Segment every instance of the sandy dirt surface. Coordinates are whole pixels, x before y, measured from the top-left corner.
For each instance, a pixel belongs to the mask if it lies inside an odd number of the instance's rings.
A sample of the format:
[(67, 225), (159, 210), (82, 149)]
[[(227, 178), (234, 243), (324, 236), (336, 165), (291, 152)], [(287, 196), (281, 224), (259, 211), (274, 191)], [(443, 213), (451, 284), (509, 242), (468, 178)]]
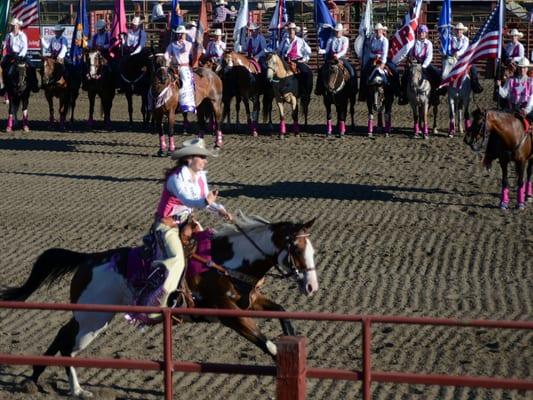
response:
[[(410, 109), (394, 106), (394, 126), (398, 128), (390, 138), (369, 139), (363, 136), (367, 108), (357, 104), (356, 130), (343, 139), (324, 140), (324, 113), (321, 99), (313, 98), (309, 128), (301, 138), (289, 137), (283, 142), (272, 136), (253, 137), (226, 129), (226, 145), (218, 158), (209, 161), (210, 184), (221, 190), (221, 200), (232, 211), (239, 209), (272, 220), (306, 220), (317, 216), (312, 239), (317, 249), (316, 259), (321, 287), (313, 297), (303, 297), (292, 282), (270, 279), (263, 291), (291, 311), (318, 311), (344, 313), (531, 320), (533, 316), (533, 203), (524, 211), (515, 210), (514, 171), (511, 209), (505, 212), (498, 210), (500, 173), (497, 163), (489, 174), (460, 138), (450, 139), (444, 134), (432, 135), (429, 141), (410, 138)], [(112, 112), (114, 131), (86, 131), (84, 122), (77, 122), (72, 130), (64, 133), (49, 127), (45, 98), (39, 93), (30, 101), (31, 133), (0, 134), (0, 234), (3, 249), (0, 261), (0, 286), (22, 284), (37, 256), (48, 247), (62, 247), (80, 251), (96, 251), (138, 243), (149, 225), (160, 194), (162, 171), (171, 165), (170, 159), (155, 157), (158, 139), (141, 128), (138, 110), (133, 128), (127, 127), (125, 99), (117, 95)], [(374, 326), (373, 365), (376, 370), (501, 376), (533, 379), (533, 332), (462, 328), (443, 328), (380, 324)], [(217, 324), (187, 324), (174, 328), (174, 356), (180, 360), (272, 365), (272, 360), (232, 331)], [(297, 331), (308, 338), (309, 365), (317, 367), (361, 369), (361, 328), (356, 324), (296, 321)], [(0, 310), (0, 350), (7, 353), (41, 354), (70, 315), (56, 312), (17, 312)], [(275, 379), (249, 376), (175, 374), (176, 399), (272, 399), (275, 395)], [(79, 379), (84, 388), (94, 391), (97, 399), (162, 399), (162, 373), (79, 368)], [(162, 331), (159, 325), (143, 332), (130, 326), (120, 314), (83, 356), (154, 359), (162, 359)], [(445, 387), (373, 384), (374, 399), (527, 399), (532, 393)], [(27, 394), (20, 383), (31, 374), (31, 368), (0, 365), (0, 399), (54, 399), (67, 397), (68, 383), (63, 368), (51, 367), (41, 376), (42, 392)], [(308, 380), (308, 399), (358, 399), (361, 385), (345, 381)], [(37, 290), (30, 300), (63, 302), (68, 298), (68, 278), (49, 288)], [(282, 333), (276, 320), (259, 322), (268, 336), (274, 338)], [(82, 93), (77, 114), (79, 119), (86, 118), (87, 98)], [(439, 127), (443, 130), (448, 126), (444, 106), (439, 113)], [(486, 107), (489, 93), (476, 100)]]

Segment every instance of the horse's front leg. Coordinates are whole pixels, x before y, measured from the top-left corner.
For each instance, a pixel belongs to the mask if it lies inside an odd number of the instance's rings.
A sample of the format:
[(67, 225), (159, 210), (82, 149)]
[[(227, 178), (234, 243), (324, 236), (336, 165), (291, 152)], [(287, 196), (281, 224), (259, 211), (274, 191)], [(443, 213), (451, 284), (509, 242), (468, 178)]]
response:
[(527, 160), (525, 161), (515, 161), (515, 165), (517, 177), (517, 209), (525, 209), (526, 189), (526, 184), (524, 178)]
[[(245, 107), (245, 111), (247, 120), (247, 123), (250, 134), (252, 130), (252, 126), (253, 120), (252, 122), (252, 117), (250, 109), (250, 103), (249, 105), (250, 99), (251, 98), (245, 97), (244, 96), (243, 101)], [(237, 128), (239, 128), (239, 124), (240, 125), (238, 122)]]
[(96, 94), (94, 91), (89, 90), (88, 92), (89, 104), (89, 115), (87, 123), (89, 128), (93, 128), (94, 124), (94, 108), (95, 104)]
[(60, 96), (59, 101), (59, 105), (60, 125), (60, 130), (63, 131), (65, 130), (65, 126), (66, 116), (68, 108), (68, 101), (69, 101), (68, 97), (68, 93), (65, 93)]
[(367, 98), (368, 119), (367, 129), (367, 133), (368, 137), (372, 137), (373, 135), (373, 121), (374, 117), (373, 110), (372, 96), (369, 95)]
[(449, 125), (448, 136), (452, 139), (455, 135), (455, 110), (456, 104), (455, 106), (455, 101), (452, 94), (449, 94), (448, 97), (449, 118)]
[(499, 207), (503, 210), (508, 209), (509, 201), (509, 193), (508, 170), (508, 160), (501, 157), (500, 156), (499, 161), (502, 172), (501, 200)]
[(423, 122), (424, 126), (423, 130), (425, 139), (429, 139), (429, 123), (428, 119), (429, 105), (427, 101), (424, 101), (422, 105), (421, 110), (421, 114), (423, 117)]
[(323, 94), (323, 100), (326, 110), (326, 117), (327, 121), (326, 126), (326, 137), (331, 137), (332, 133), (332, 113), (331, 108), (332, 110), (332, 104), (331, 99), (327, 97), (329, 96), (327, 94)]
[(533, 168), (533, 159), (530, 159), (528, 163), (527, 171), (526, 190), (526, 200), (529, 202), (533, 201), (533, 184), (532, 180)]
[(338, 130), (338, 136), (339, 138), (343, 138), (345, 134), (346, 128), (345, 122), (346, 120), (348, 103), (348, 99), (344, 98), (340, 98), (336, 103), (337, 104), (337, 108)]
[(128, 84), (128, 86), (125, 90), (125, 94), (127, 101), (128, 112), (129, 118), (129, 129), (131, 129), (133, 125), (133, 105), (132, 98), (133, 96), (131, 88)]
[(253, 105), (253, 109), (251, 118), (252, 122), (251, 129), (252, 136), (257, 137), (258, 135), (257, 126), (258, 120), (259, 122), (260, 101), (260, 97), (257, 93), (252, 99)]
[(418, 104), (411, 102), (411, 105), (413, 117), (413, 126), (414, 138), (419, 138), (420, 136), (420, 129), (418, 108)]
[[(254, 301), (251, 306), (253, 310), (260, 311), (276, 311), (285, 312), (285, 309), (280, 305), (267, 298), (261, 293), (257, 293)], [(290, 320), (286, 319), (279, 319), (284, 335), (295, 336), (296, 334), (295, 330)]]
[(292, 112), (293, 128), (293, 132), (295, 136), (300, 136), (300, 131), (298, 119), (299, 111), (299, 105), (297, 96), (291, 95), (290, 104), (291, 104)]
[(24, 132), (28, 132), (30, 131), (29, 124), (29, 111), (28, 113), (29, 99), (30, 96), (29, 91), (27, 94), (23, 96), (22, 101), (22, 106), (23, 126), (23, 130)]
[[(52, 130), (55, 122), (54, 107), (53, 100), (53, 96), (49, 91), (45, 91), (45, 97), (48, 103), (49, 109), (49, 126)], [(60, 103), (60, 107), (61, 109), (61, 105)]]
[(432, 130), (433, 134), (438, 134), (437, 120), (438, 114), (438, 98), (437, 100), (433, 105), (433, 126)]

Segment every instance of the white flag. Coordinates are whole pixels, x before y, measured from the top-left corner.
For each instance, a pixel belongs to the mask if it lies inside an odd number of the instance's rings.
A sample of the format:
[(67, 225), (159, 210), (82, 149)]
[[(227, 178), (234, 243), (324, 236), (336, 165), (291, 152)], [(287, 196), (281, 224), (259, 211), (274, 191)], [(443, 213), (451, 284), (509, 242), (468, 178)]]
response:
[(237, 18), (235, 23), (233, 35), (234, 46), (234, 50), (238, 52), (243, 52), (245, 49), (245, 45), (243, 42), (245, 39), (245, 33), (248, 22), (248, 0), (241, 0)]
[(365, 40), (371, 36), (372, 32), (373, 17), (372, 10), (372, 0), (367, 0), (365, 12), (360, 24), (357, 38), (356, 39), (354, 45), (355, 52), (358, 58), (364, 62), (364, 48)]

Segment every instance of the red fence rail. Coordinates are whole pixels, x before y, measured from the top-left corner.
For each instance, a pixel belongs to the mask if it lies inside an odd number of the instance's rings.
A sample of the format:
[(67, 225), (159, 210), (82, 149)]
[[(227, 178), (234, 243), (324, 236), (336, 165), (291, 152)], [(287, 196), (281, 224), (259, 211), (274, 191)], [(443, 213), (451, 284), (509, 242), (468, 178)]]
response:
[[(378, 382), (477, 387), (497, 389), (533, 390), (533, 379), (425, 374), (373, 371), (371, 357), (372, 323), (403, 324), (533, 330), (533, 321), (479, 320), (466, 320), (438, 318), (367, 315), (354, 315), (308, 312), (281, 312), (208, 309), (174, 309), (150, 307), (103, 305), (44, 303), (0, 302), (0, 309), (18, 309), (142, 313), (162, 313), (164, 328), (163, 342), (164, 346), (164, 360), (139, 360), (95, 358), (38, 356), (18, 355), (0, 353), (0, 363), (15, 365), (43, 365), (164, 371), (164, 391), (166, 400), (172, 399), (172, 372), (216, 373), (250, 375), (277, 376), (277, 399), (305, 399), (305, 378), (363, 381), (363, 400), (371, 400), (371, 382)], [(277, 366), (263, 366), (175, 361), (172, 355), (172, 315), (193, 315), (223, 317), (283, 318), (289, 319), (362, 323), (363, 339), (362, 343), (363, 361), (362, 371), (318, 368), (306, 368), (306, 340), (302, 337), (282, 337), (278, 344)]]

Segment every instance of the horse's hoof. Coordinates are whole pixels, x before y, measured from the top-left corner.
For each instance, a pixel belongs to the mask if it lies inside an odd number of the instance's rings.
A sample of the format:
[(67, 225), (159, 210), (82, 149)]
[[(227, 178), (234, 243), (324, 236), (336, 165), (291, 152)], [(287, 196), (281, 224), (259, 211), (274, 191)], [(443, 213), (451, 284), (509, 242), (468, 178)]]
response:
[(39, 388), (35, 382), (30, 379), (26, 379), (20, 384), (20, 388), (21, 392), (29, 394), (36, 394), (39, 392)]
[(69, 393), (70, 396), (75, 398), (82, 399), (93, 398), (93, 394), (89, 391), (81, 389), (77, 390), (79, 391)]
[(433, 134), (436, 134), (434, 135), (439, 134), (439, 132), (437, 128), (434, 128), (433, 130)]
[(13, 131), (14, 130), (10, 127), (7, 127), (6, 129), (6, 133), (12, 133)]
[(280, 134), (279, 133), (278, 138), (281, 140), (285, 139), (285, 135), (284, 134)]
[(455, 134), (452, 132), (451, 131), (448, 135), (449, 138), (454, 138)]
[(23, 127), (23, 131), (25, 132), (29, 132), (30, 130), (29, 126), (25, 125)]
[(424, 138), (425, 140), (429, 140), (429, 134), (424, 134)]
[(373, 137), (373, 133), (372, 132), (368, 132), (367, 135), (370, 139), (371, 138)]
[(157, 156), (160, 157), (165, 157), (167, 155), (167, 151), (165, 150), (159, 149), (157, 153)]
[(257, 131), (253, 131), (252, 133), (252, 137), (258, 137), (258, 132)]
[(502, 210), (507, 210), (508, 208), (508, 203), (504, 202), (500, 202), (499, 208)]
[(417, 132), (415, 132), (413, 136), (414, 139), (418, 139), (420, 138), (420, 134)]
[(521, 210), (525, 209), (526, 206), (525, 203), (518, 203), (517, 205), (517, 209)]

